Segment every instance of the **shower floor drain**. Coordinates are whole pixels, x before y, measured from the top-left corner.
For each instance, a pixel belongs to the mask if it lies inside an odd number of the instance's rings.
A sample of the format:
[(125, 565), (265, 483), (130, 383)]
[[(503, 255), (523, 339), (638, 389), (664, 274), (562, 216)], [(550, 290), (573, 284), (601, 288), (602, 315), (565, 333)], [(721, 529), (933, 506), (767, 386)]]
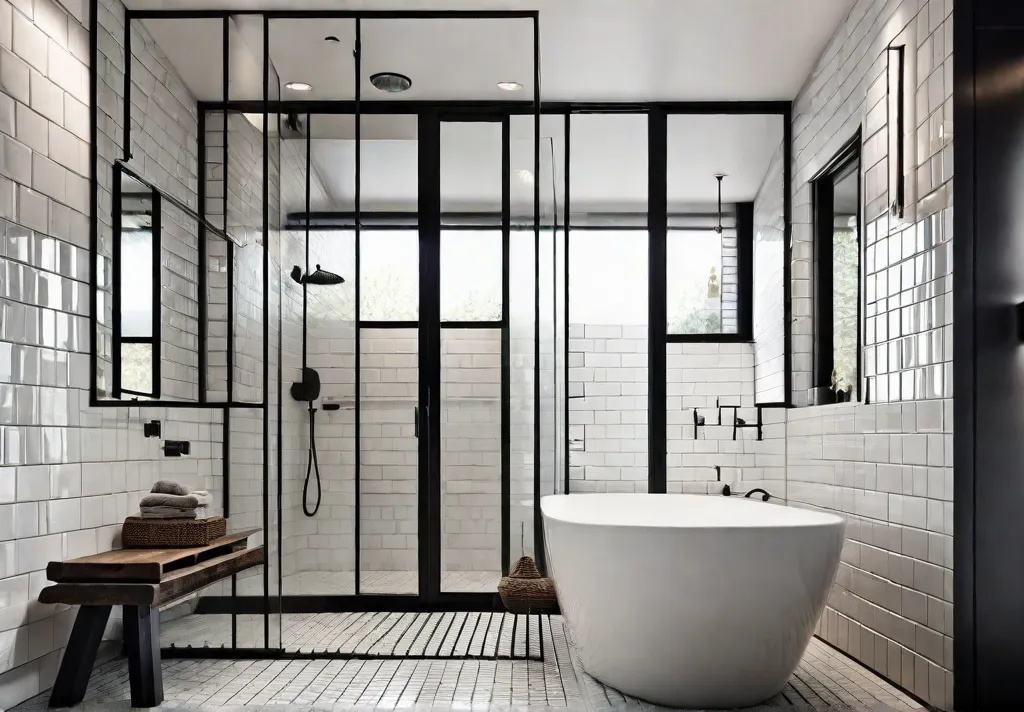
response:
[[(344, 613), (284, 614), (282, 622), (282, 646), (287, 653), (329, 658), (524, 660), (543, 660), (543, 632), (540, 617), (499, 613), (462, 613)], [(231, 638), (230, 615), (192, 615), (163, 624), (160, 644), (165, 648), (225, 647)], [(239, 615), (236, 625), (238, 648), (264, 648), (262, 617)]]

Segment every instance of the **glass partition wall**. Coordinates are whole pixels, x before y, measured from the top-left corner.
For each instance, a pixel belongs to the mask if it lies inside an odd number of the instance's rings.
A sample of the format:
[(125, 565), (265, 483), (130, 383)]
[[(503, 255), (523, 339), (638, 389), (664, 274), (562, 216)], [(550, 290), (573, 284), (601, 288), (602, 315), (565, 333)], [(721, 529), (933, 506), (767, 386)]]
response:
[[(218, 75), (196, 90), (195, 193), (147, 171), (138, 120), (124, 140), (124, 161), (100, 163), (94, 189), (115, 210), (96, 227), (94, 404), (200, 409), (212, 443), (199, 461), (199, 484), (211, 491), (232, 532), (256, 529), (249, 545), (265, 547), (265, 564), (204, 589), (168, 613), (160, 642), (175, 655), (207, 655), (212, 648), (319, 655), (366, 654), (333, 645), (367, 620), (347, 613), (500, 611), (496, 584), (521, 555), (546, 568), (539, 499), (548, 494), (590, 492), (719, 492), (721, 485), (760, 486), (784, 500), (784, 417), (790, 332), (789, 296), (778, 288), (789, 268), (788, 105), (540, 105), (536, 13), (211, 13), (195, 18), (159, 11), (132, 11), (126, 20), (129, 35), (143, 27), (157, 42), (185, 32), (224, 58)], [(313, 613), (332, 614), (336, 640), (311, 653), (304, 644)], [(146, 80), (132, 52), (135, 81)]]

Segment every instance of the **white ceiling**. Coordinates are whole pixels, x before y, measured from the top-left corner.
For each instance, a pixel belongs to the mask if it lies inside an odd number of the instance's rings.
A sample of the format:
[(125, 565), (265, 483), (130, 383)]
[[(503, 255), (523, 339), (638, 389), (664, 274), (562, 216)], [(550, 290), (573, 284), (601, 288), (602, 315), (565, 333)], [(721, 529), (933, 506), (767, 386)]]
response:
[[(560, 0), (548, 3), (494, 0), (390, 0), (387, 9), (540, 9), (541, 90), (544, 100), (607, 101), (784, 100), (793, 99), (830, 36), (852, 5), (854, 0)], [(363, 97), (401, 99), (499, 99), (532, 94), (532, 22), (528, 20), (363, 20)], [(295, 96), (330, 99), (352, 99), (354, 20), (274, 20), (271, 31), (271, 58), (282, 82), (305, 81), (314, 85), (314, 92)], [(220, 99), (220, 20), (149, 20), (146, 25), (198, 99)], [(213, 4), (224, 9), (381, 9), (379, 0), (305, 0), (299, 4), (275, 0), (219, 0)], [(394, 98), (375, 91), (368, 83), (368, 75), (378, 71), (394, 71), (409, 75), (413, 83), (411, 91)], [(126, 0), (132, 9), (209, 9), (211, 0)], [(231, 30), (249, 45), (252, 67), (261, 68), (262, 43), (259, 26)], [(247, 88), (236, 75), (234, 98), (261, 98), (261, 82)], [(495, 88), (496, 81), (513, 80), (525, 84), (525, 92), (513, 95)], [(337, 35), (341, 43), (325, 43), (325, 35)]]
[[(716, 173), (724, 173), (723, 200), (727, 203), (753, 200), (782, 141), (782, 117), (775, 115), (672, 115), (668, 121), (667, 190), (670, 211), (714, 207), (717, 199)], [(647, 211), (647, 116), (642, 114), (578, 114), (571, 116), (571, 204), (574, 212)], [(365, 210), (415, 210), (417, 199), (417, 117), (409, 115), (370, 115), (363, 118), (362, 143), (361, 207)], [(441, 132), (441, 194), (444, 211), (500, 210), (501, 204), (501, 128), (499, 123), (444, 123)], [(353, 121), (351, 116), (312, 116), (312, 162), (331, 200), (331, 205), (313, 205), (313, 209), (352, 210), (354, 199), (354, 161)], [(510, 126), (510, 195), (513, 206), (532, 206), (534, 162), (532, 116), (514, 116)], [(541, 173), (540, 177), (542, 205), (564, 201), (564, 119), (560, 116), (542, 116)], [(300, 211), (302, 206), (285, 206), (286, 211)]]

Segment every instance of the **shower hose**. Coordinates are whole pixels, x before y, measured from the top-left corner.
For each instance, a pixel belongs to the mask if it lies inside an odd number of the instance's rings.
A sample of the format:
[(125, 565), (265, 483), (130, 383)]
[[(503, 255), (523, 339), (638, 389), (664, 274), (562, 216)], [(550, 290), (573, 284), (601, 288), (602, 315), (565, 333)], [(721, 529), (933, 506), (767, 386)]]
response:
[[(313, 517), (318, 511), (321, 505), (322, 494), (321, 481), (317, 456), (315, 436), (315, 409), (310, 402), (309, 413), (310, 432), (309, 437), (309, 454), (307, 470), (303, 487), (302, 505), (304, 514), (308, 517)], [(311, 474), (315, 474), (316, 492), (315, 504), (310, 511), (307, 502)]]

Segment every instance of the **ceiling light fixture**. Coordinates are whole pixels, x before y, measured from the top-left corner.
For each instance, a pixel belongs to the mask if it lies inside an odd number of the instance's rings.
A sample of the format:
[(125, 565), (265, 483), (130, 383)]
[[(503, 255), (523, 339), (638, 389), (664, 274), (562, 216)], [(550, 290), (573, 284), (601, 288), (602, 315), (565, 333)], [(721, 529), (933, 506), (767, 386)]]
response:
[(509, 91), (518, 91), (522, 89), (523, 85), (517, 82), (513, 81), (497, 81), (497, 87), (502, 90)]
[(720, 236), (723, 232), (722, 207), (722, 182), (726, 174), (714, 174), (718, 184), (718, 224), (714, 229)]
[(412, 83), (410, 78), (404, 75), (393, 72), (380, 72), (370, 76), (370, 83), (378, 90), (388, 93), (400, 93), (409, 89)]
[(289, 90), (298, 91), (303, 91), (303, 92), (312, 90), (312, 85), (308, 83), (304, 82), (290, 82), (285, 84), (285, 88)]
[(532, 172), (527, 169), (517, 169), (515, 173), (518, 179), (523, 183), (527, 185), (533, 185), (534, 181), (534, 177)]

